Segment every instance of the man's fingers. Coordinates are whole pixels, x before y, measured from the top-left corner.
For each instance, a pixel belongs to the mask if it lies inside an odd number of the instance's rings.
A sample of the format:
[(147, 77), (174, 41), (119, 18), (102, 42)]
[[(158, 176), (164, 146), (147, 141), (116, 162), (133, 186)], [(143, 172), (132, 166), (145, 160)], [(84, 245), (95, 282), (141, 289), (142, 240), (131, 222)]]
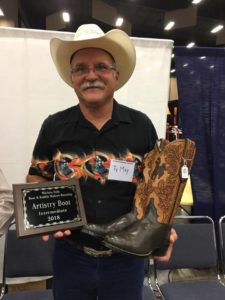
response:
[(54, 237), (57, 238), (62, 238), (63, 236), (67, 236), (71, 235), (71, 231), (70, 230), (66, 230), (64, 231), (59, 231), (54, 233)]
[(168, 248), (164, 256), (156, 256), (153, 258), (159, 261), (164, 262), (170, 261), (169, 260), (171, 257), (173, 249), (173, 246), (176, 241), (178, 238), (178, 236), (174, 228), (171, 228), (169, 240), (169, 244), (170, 243)]
[(171, 228), (170, 237), (170, 243), (174, 244), (173, 243), (178, 239), (178, 236), (174, 228)]
[(67, 236), (71, 235), (71, 231), (69, 230), (65, 230), (64, 233), (65, 236)]
[(48, 241), (49, 239), (49, 235), (43, 235), (42, 238), (43, 241)]
[[(54, 237), (57, 238), (62, 238), (63, 236), (67, 236), (71, 235), (71, 230), (67, 230), (63, 231), (58, 231), (53, 234)], [(49, 239), (49, 235), (43, 235), (42, 238), (43, 241), (48, 241)]]

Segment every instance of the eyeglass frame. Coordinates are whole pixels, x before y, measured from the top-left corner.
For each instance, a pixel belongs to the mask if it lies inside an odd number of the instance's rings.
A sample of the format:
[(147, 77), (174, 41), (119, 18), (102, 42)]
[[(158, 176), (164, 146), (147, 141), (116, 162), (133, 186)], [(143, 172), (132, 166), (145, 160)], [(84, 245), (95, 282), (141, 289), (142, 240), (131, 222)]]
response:
[[(104, 63), (97, 63), (92, 67), (88, 67), (88, 66), (84, 64), (80, 64), (75, 67), (71, 69), (71, 75), (79, 77), (87, 75), (91, 70), (97, 74), (100, 75), (105, 75), (109, 74), (111, 70), (112, 70), (116, 71), (116, 67), (112, 65), (113, 66), (110, 66)], [(100, 67), (104, 68), (102, 70), (98, 70), (96, 69)]]

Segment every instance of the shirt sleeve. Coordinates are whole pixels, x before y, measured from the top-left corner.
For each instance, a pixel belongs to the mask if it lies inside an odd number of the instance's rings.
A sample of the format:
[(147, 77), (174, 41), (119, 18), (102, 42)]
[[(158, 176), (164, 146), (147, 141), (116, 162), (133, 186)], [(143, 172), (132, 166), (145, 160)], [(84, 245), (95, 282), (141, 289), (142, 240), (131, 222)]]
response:
[(147, 136), (146, 139), (147, 137), (149, 147), (148, 151), (150, 151), (154, 148), (156, 141), (158, 138), (156, 130), (151, 120), (147, 117), (147, 128), (146, 132)]
[(36, 175), (44, 177), (50, 180), (52, 180), (53, 176), (53, 172), (54, 167), (52, 159), (52, 153), (50, 145), (49, 147), (50, 142), (50, 138), (49, 137), (51, 136), (52, 128), (51, 116), (49, 116), (43, 123), (39, 132), (39, 134), (35, 144), (32, 156), (31, 166), (30, 166), (28, 174), (31, 175)]
[(39, 160), (51, 160), (51, 154), (52, 156), (51, 150), (49, 146), (50, 142), (50, 138), (52, 130), (51, 121), (51, 116), (49, 116), (43, 123), (39, 132), (38, 137), (35, 144), (33, 152), (33, 158)]
[(3, 173), (1, 169), (0, 170), (0, 235), (3, 235), (5, 231), (13, 219), (14, 217), (14, 204), (13, 200), (12, 191), (9, 186)]

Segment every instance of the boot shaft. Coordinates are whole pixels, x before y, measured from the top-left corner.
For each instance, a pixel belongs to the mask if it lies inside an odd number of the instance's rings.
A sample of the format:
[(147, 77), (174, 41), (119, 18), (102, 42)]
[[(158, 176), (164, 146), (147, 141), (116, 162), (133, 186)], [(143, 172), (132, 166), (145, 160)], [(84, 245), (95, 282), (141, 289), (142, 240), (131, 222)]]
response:
[(171, 223), (179, 205), (188, 177), (190, 173), (196, 151), (194, 142), (188, 139), (180, 139), (170, 142), (166, 140), (161, 140), (157, 142), (153, 150), (148, 153), (143, 160), (143, 177), (138, 184), (135, 195), (134, 200), (137, 211), (137, 217), (140, 221), (145, 216), (146, 210), (149, 205), (150, 199), (154, 199), (154, 204), (157, 210), (158, 222), (167, 224)]

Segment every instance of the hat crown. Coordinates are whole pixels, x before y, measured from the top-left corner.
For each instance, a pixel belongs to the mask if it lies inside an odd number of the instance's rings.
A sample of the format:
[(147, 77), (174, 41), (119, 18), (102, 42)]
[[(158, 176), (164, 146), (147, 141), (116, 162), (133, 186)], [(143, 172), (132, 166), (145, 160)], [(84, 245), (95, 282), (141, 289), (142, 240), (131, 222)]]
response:
[(101, 29), (100, 27), (95, 24), (84, 24), (79, 27), (75, 33), (74, 37), (74, 41), (79, 41), (83, 40), (92, 39), (98, 38), (104, 35), (104, 33)]

